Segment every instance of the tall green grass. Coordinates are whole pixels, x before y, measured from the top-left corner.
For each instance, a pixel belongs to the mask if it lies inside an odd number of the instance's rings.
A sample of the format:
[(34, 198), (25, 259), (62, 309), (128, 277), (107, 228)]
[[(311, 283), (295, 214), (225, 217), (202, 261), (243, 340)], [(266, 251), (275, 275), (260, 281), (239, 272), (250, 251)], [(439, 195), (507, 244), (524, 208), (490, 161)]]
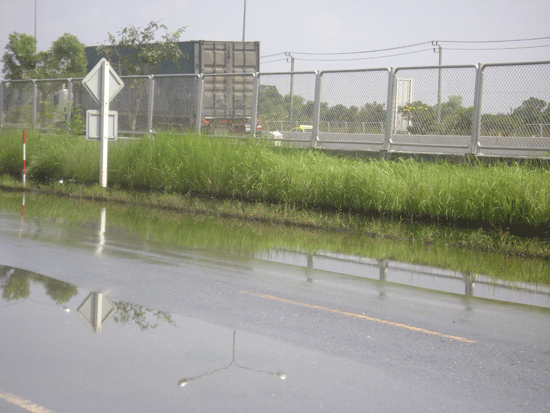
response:
[[(550, 169), (499, 163), (489, 166), (478, 163), (458, 165), (447, 163), (430, 163), (411, 161), (362, 161), (328, 156), (318, 151), (276, 147), (257, 140), (241, 140), (194, 136), (157, 135), (154, 139), (120, 142), (109, 145), (109, 186), (167, 192), (208, 194), (212, 196), (283, 203), (337, 212), (398, 216), (483, 225), (548, 231), (550, 220)], [(68, 136), (43, 136), (33, 135), (28, 138), (29, 178), (42, 181), (62, 179), (85, 183), (99, 181), (99, 143)], [(9, 159), (12, 164), (16, 154), (9, 134), (3, 133), (0, 160)]]

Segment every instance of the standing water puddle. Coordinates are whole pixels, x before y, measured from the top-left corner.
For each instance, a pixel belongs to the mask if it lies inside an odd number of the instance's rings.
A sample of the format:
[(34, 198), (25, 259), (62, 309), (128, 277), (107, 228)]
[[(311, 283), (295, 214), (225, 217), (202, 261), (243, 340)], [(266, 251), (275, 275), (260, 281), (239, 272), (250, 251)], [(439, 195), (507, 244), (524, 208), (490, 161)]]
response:
[(378, 411), (544, 411), (547, 377), (547, 331), (550, 302), (549, 286), (510, 280), (512, 275), (536, 279), (548, 273), (547, 262), (363, 236), (258, 223), (171, 211), (28, 194), (23, 211), (20, 194), (0, 192), (0, 410), (19, 408), (50, 413), (114, 411), (119, 412), (345, 411), (349, 412)]
[[(16, 193), (0, 193), (2, 215), (14, 217), (22, 212), (20, 230), (27, 237), (52, 240), (65, 244), (67, 236), (79, 230), (86, 230), (87, 244), (94, 244), (97, 253), (101, 253), (110, 236), (124, 235), (143, 242), (152, 241), (166, 245), (207, 251), (323, 271), (348, 277), (345, 283), (342, 278), (332, 279), (328, 276), (316, 282), (339, 287), (349, 284), (351, 279), (367, 279), (474, 297), (545, 307), (550, 307), (550, 285), (536, 284), (520, 281), (526, 279), (550, 279), (550, 267), (545, 260), (510, 257), (497, 253), (490, 253), (370, 237), (359, 234), (345, 234), (319, 230), (309, 230), (280, 225), (270, 225), (231, 219), (222, 219), (209, 215), (196, 215), (167, 210), (113, 204), (105, 205), (95, 202), (32, 194), (26, 194), (26, 205), (21, 205), (21, 195)], [(47, 222), (64, 223), (62, 227), (43, 231)], [(125, 249), (112, 244), (112, 248)], [(305, 281), (312, 281), (305, 275)]]

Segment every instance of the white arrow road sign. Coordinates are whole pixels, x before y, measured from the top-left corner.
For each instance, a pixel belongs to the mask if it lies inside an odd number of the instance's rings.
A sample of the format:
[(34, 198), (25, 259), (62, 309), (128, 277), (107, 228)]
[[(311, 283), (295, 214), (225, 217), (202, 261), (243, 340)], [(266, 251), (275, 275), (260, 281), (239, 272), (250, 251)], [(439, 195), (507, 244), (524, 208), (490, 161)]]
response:
[[(84, 86), (92, 96), (97, 103), (101, 105), (102, 83), (102, 78), (103, 80), (102, 71), (103, 63), (108, 61), (103, 57), (86, 76), (82, 82)], [(120, 91), (125, 85), (109, 63), (108, 66), (108, 83), (107, 100), (110, 102)]]

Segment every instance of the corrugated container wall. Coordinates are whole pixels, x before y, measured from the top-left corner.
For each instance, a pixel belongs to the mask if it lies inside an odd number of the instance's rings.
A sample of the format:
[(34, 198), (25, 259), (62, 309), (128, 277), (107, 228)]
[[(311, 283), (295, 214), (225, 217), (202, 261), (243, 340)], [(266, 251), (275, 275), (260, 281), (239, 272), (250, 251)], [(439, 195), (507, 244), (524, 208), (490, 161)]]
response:
[[(208, 75), (220, 73), (250, 73), (259, 72), (259, 42), (199, 41), (179, 42), (178, 46), (185, 56), (178, 60), (178, 65), (171, 61), (162, 61), (154, 74), (203, 74)], [(250, 117), (253, 79), (249, 76), (205, 76), (203, 84), (203, 117), (207, 119), (232, 119)], [(154, 95), (162, 94), (164, 103), (171, 100), (168, 96), (177, 94), (178, 106), (192, 107), (195, 100), (195, 88), (189, 85), (183, 89), (174, 83), (172, 87), (168, 85), (178, 81), (174, 79), (157, 88)], [(88, 62), (88, 72), (92, 69), (102, 57), (98, 55), (95, 47), (89, 47), (85, 49)], [(193, 113), (185, 113), (184, 116), (192, 117)], [(116, 70), (116, 62), (112, 61), (113, 66)], [(118, 74), (124, 76), (125, 72)], [(188, 103), (183, 106), (182, 102)]]

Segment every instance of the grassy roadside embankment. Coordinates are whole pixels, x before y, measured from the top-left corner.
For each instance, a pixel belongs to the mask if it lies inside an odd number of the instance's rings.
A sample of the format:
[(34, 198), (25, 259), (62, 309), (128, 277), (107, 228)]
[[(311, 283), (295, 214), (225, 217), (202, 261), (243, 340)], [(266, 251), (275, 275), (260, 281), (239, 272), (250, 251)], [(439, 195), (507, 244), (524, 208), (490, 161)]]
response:
[[(447, 163), (423, 163), (412, 161), (363, 161), (331, 157), (318, 152), (275, 147), (260, 142), (186, 136), (158, 135), (154, 138), (109, 144), (109, 191), (97, 187), (99, 171), (99, 144), (71, 136), (27, 134), (28, 179), (38, 188), (67, 193), (78, 193), (82, 196), (154, 204), (165, 207), (212, 211), (231, 216), (242, 216), (301, 225), (325, 227), (400, 237), (405, 235), (428, 242), (443, 242), (479, 249), (499, 250), (514, 253), (549, 257), (550, 199), (550, 169), (527, 166), (498, 164), (487, 166), (481, 164), (455, 165)], [(21, 172), (21, 131), (1, 131), (0, 174), (19, 179)], [(395, 225), (380, 223), (379, 217), (388, 217)], [(417, 221), (431, 225), (411, 229)], [(60, 180), (66, 182), (63, 186), (51, 184)]]

